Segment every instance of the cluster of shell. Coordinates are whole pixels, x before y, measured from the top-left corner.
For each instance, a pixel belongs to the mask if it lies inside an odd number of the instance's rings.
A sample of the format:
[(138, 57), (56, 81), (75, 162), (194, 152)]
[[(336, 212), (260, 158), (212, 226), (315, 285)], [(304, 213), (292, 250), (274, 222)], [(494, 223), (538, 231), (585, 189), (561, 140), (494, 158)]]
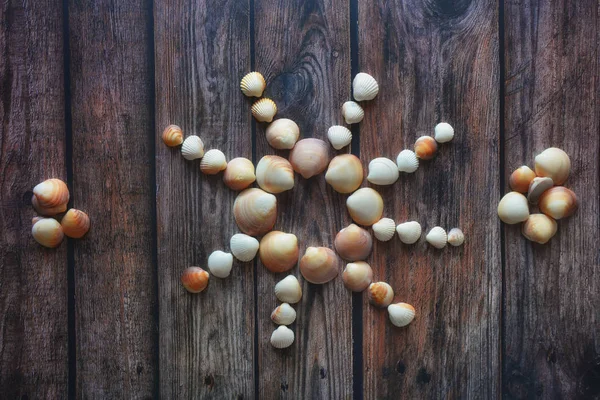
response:
[[(88, 215), (82, 211), (75, 209), (66, 210), (70, 198), (70, 194), (67, 185), (61, 179), (51, 178), (40, 183), (33, 188), (32, 205), (34, 209), (41, 217), (34, 217), (32, 220), (32, 236), (40, 245), (50, 248), (56, 248), (61, 244), (65, 236), (72, 238), (82, 238), (88, 231), (90, 227), (90, 221)], [(56, 218), (61, 215), (60, 223)]]
[[(572, 215), (578, 208), (578, 199), (574, 192), (563, 186), (570, 174), (571, 164), (569, 156), (561, 149), (552, 147), (543, 151), (535, 157), (534, 170), (525, 165), (518, 168), (512, 173), (509, 179), (510, 186), (513, 191), (508, 193), (500, 200), (497, 211), (501, 220), (508, 224), (522, 223), (522, 234), (529, 240), (541, 244), (547, 243), (557, 232), (557, 225), (556, 220)], [(530, 205), (536, 205), (541, 213), (530, 213)]]

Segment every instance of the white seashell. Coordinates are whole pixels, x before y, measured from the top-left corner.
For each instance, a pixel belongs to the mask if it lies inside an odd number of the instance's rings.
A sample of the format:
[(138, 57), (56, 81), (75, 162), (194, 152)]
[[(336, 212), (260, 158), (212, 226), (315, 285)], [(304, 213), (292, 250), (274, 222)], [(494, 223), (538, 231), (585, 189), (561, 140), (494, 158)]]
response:
[(527, 200), (524, 195), (518, 192), (508, 192), (500, 201), (497, 209), (497, 213), (502, 221), (508, 224), (515, 224), (527, 220), (529, 216), (529, 206)]
[(352, 135), (351, 131), (347, 128), (343, 126), (336, 125), (329, 128), (328, 131), (328, 138), (334, 149), (339, 150), (346, 146), (350, 144), (352, 139)]
[(226, 253), (222, 251), (219, 250), (212, 252), (208, 259), (208, 267), (212, 275), (213, 275), (219, 278), (224, 278), (228, 277), (231, 271), (233, 262), (233, 257), (230, 253)]
[(381, 219), (383, 211), (383, 200), (380, 194), (372, 188), (361, 188), (348, 197), (346, 201), (347, 208), (352, 219), (360, 225), (369, 226)]
[(404, 150), (399, 153), (396, 160), (397, 166), (399, 171), (404, 172), (411, 173), (415, 172), (418, 168), (419, 164), (418, 158), (414, 152), (410, 150)]
[(426, 237), (427, 242), (436, 248), (441, 249), (445, 247), (447, 242), (447, 236), (446, 232), (442, 227), (436, 226), (430, 230)]
[(552, 179), (548, 177), (536, 177), (531, 180), (528, 188), (527, 195), (527, 200), (532, 204), (537, 204), (539, 200), (543, 193), (550, 189), (555, 185)]
[(358, 123), (362, 121), (364, 117), (364, 111), (361, 106), (357, 103), (352, 101), (348, 101), (343, 104), (342, 109), (342, 114), (347, 124), (353, 124)]
[(454, 131), (453, 127), (449, 124), (445, 122), (441, 122), (435, 126), (434, 131), (434, 136), (435, 140), (439, 143), (444, 143), (448, 142), (452, 140), (454, 136)]
[(266, 82), (262, 74), (258, 72), (250, 72), (241, 79), (240, 88), (244, 95), (248, 97), (261, 97), (264, 90), (266, 86)]
[(181, 149), (182, 156), (187, 160), (193, 160), (201, 158), (204, 156), (204, 146), (202, 140), (197, 135), (193, 135), (186, 138), (183, 143)]
[(259, 186), (264, 190), (271, 193), (280, 193), (292, 189), (294, 186), (294, 171), (291, 164), (287, 159), (278, 156), (268, 155), (261, 158), (256, 168), (256, 179)]
[(342, 154), (333, 158), (329, 164), (325, 177), (327, 183), (331, 185), (334, 189), (336, 191), (340, 193), (352, 193), (360, 186), (363, 180), (363, 168), (359, 159), (355, 156), (351, 154)]
[(389, 317), (392, 324), (398, 327), (402, 327), (406, 326), (411, 323), (415, 316), (415, 310), (413, 306), (409, 304), (405, 303), (398, 303), (389, 305), (387, 309), (388, 311)]
[(225, 155), (219, 150), (215, 149), (211, 149), (205, 153), (200, 163), (200, 168), (202, 172), (209, 175), (213, 175), (218, 173), (221, 171), (226, 169), (227, 163)]
[(271, 122), (277, 112), (277, 107), (274, 101), (268, 98), (263, 98), (258, 100), (252, 105), (251, 110), (252, 114), (258, 122)]
[(64, 234), (61, 224), (53, 218), (34, 218), (32, 221), (33, 224), (32, 229), (32, 235), (37, 242), (43, 246), (50, 248), (54, 248), (59, 246), (63, 240)]
[(538, 177), (551, 177), (555, 185), (562, 185), (567, 179), (570, 173), (571, 165), (570, 159), (566, 152), (558, 148), (551, 147), (545, 150), (535, 157), (535, 172)]
[(453, 228), (449, 231), (448, 236), (448, 243), (453, 246), (459, 246), (463, 244), (464, 242), (464, 235), (462, 231), (458, 228)]
[(255, 238), (251, 236), (244, 234), (239, 233), (232, 236), (230, 240), (230, 247), (231, 251), (235, 257), (239, 260), (243, 262), (248, 262), (254, 259), (258, 251), (259, 247), (259, 241)]
[(292, 307), (287, 303), (283, 303), (276, 308), (271, 314), (271, 320), (279, 325), (290, 325), (295, 321), (296, 317), (296, 312), (293, 307)]
[(395, 233), (396, 226), (394, 220), (387, 218), (383, 218), (371, 226), (375, 236), (378, 240), (383, 241), (388, 241), (392, 239)]
[(291, 119), (282, 118), (274, 121), (268, 126), (265, 132), (265, 135), (268, 142), (273, 148), (282, 150), (287, 149), (292, 149), (299, 138), (300, 132), (298, 125)]
[(286, 348), (292, 345), (295, 339), (294, 332), (290, 329), (284, 325), (280, 325), (272, 334), (270, 340), (273, 347), (280, 349)]
[(377, 81), (370, 75), (362, 72), (356, 75), (353, 81), (353, 96), (356, 101), (372, 100), (378, 94), (379, 88)]
[(282, 302), (294, 304), (299, 302), (302, 296), (302, 290), (298, 280), (294, 275), (289, 275), (276, 284), (274, 289), (276, 297)]
[(416, 221), (405, 222), (400, 224), (395, 228), (401, 241), (406, 244), (413, 244), (418, 241), (421, 235), (422, 231), (421, 225)]
[(390, 185), (396, 182), (399, 176), (399, 171), (397, 165), (392, 160), (382, 157), (372, 159), (368, 166), (369, 172), (367, 178), (368, 181), (374, 184), (379, 185)]

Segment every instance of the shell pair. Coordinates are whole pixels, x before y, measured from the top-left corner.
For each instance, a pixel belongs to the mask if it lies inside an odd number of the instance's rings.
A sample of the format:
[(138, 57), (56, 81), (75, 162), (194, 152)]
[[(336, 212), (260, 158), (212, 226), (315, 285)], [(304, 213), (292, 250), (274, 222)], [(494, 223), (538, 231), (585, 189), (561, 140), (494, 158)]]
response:
[(427, 242), (436, 248), (441, 249), (445, 247), (447, 243), (451, 244), (453, 246), (461, 246), (464, 242), (464, 235), (462, 231), (458, 228), (452, 228), (448, 234), (442, 227), (436, 226), (430, 230), (426, 237)]

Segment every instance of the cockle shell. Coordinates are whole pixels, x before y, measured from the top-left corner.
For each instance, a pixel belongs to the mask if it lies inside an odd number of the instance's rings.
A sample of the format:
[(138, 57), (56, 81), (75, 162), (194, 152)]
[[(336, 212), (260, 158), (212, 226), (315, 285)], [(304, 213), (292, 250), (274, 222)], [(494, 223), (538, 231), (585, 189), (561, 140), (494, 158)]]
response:
[(427, 242), (436, 248), (441, 249), (445, 247), (448, 239), (446, 231), (442, 227), (436, 226), (430, 230), (426, 237)]
[(398, 327), (402, 327), (406, 326), (412, 322), (415, 316), (415, 310), (413, 306), (409, 304), (405, 303), (398, 303), (394, 304), (390, 304), (387, 308), (390, 320), (392, 324)]
[(417, 157), (421, 159), (426, 160), (432, 159), (435, 155), (437, 151), (437, 143), (433, 137), (427, 136), (421, 136), (416, 140), (414, 147), (414, 151)]
[(254, 166), (251, 160), (243, 157), (238, 157), (229, 161), (226, 168), (223, 176), (223, 180), (226, 186), (233, 190), (241, 190), (245, 189), (253, 183), (256, 179)]
[(368, 288), (368, 296), (370, 303), (378, 307), (387, 307), (393, 300), (394, 296), (394, 292), (392, 288), (388, 283), (384, 282), (376, 282), (370, 284)]
[(459, 246), (463, 244), (464, 242), (464, 235), (462, 231), (458, 228), (453, 228), (449, 231), (448, 235), (447, 240), (450, 245), (455, 246)]
[(61, 213), (65, 212), (67, 208), (68, 203), (64, 203), (59, 205), (55, 207), (42, 207), (39, 205), (37, 197), (33, 194), (31, 202), (33, 207), (37, 213), (43, 216), (54, 216)]
[(239, 260), (243, 262), (248, 262), (254, 259), (258, 251), (259, 247), (259, 241), (255, 238), (251, 236), (244, 234), (239, 233), (232, 236), (230, 240), (230, 249), (233, 255)]
[(163, 131), (162, 135), (162, 139), (165, 144), (170, 147), (174, 147), (182, 144), (183, 140), (183, 134), (182, 129), (178, 126), (173, 124), (166, 127)]
[(406, 244), (413, 244), (418, 241), (421, 235), (422, 231), (421, 225), (416, 221), (405, 222), (400, 224), (395, 228), (401, 241)]
[(65, 235), (72, 238), (80, 238), (84, 236), (89, 230), (90, 226), (90, 220), (88, 216), (85, 212), (75, 209), (70, 209), (64, 216), (61, 221), (62, 229)]
[(250, 188), (241, 192), (237, 197), (234, 203), (234, 216), (237, 224), (242, 232), (251, 236), (263, 235), (272, 229), (276, 221), (277, 205), (277, 201), (275, 196), (257, 188)]
[(191, 135), (184, 140), (181, 149), (182, 156), (187, 160), (193, 160), (202, 158), (204, 155), (204, 146), (201, 138), (195, 135)]
[(303, 276), (308, 282), (316, 284), (322, 284), (330, 281), (338, 275), (341, 264), (339, 259), (333, 250), (323, 247), (308, 247), (303, 257), (301, 258), (299, 268)]
[(288, 347), (292, 345), (295, 339), (294, 332), (285, 325), (281, 325), (272, 333), (270, 341), (273, 347), (279, 349), (283, 349)]
[(339, 231), (335, 238), (334, 245), (337, 252), (342, 258), (348, 261), (365, 260), (371, 252), (372, 248), (372, 238), (368, 231), (354, 224), (350, 224), (349, 226)]
[(260, 122), (271, 122), (276, 114), (277, 112), (277, 107), (274, 101), (268, 98), (263, 98), (256, 101), (252, 106), (251, 111), (256, 120)]
[(348, 101), (343, 104), (342, 109), (342, 114), (346, 123), (349, 124), (353, 124), (358, 123), (362, 121), (364, 117), (364, 111), (361, 106), (357, 103), (353, 101)]
[(369, 226), (381, 219), (383, 211), (383, 200), (380, 194), (371, 188), (363, 188), (359, 189), (347, 198), (346, 205), (352, 219), (357, 223), (361, 225)]
[(569, 157), (566, 152), (558, 148), (551, 147), (545, 150), (535, 157), (535, 172), (537, 176), (544, 177), (551, 177), (555, 185), (562, 185), (567, 179), (570, 173), (571, 165)]
[(259, 248), (259, 256), (264, 266), (270, 271), (276, 273), (284, 272), (289, 270), (295, 266), (299, 255), (298, 242), (297, 238), (294, 234), (277, 231), (271, 231), (264, 236), (261, 240)]
[(531, 214), (522, 226), (522, 234), (529, 240), (541, 244), (547, 243), (557, 232), (557, 222), (544, 214)]
[(375, 98), (379, 91), (379, 87), (377, 81), (370, 75), (366, 73), (361, 72), (356, 75), (353, 81), (353, 98), (357, 101), (371, 100)]
[(291, 305), (287, 303), (283, 303), (276, 308), (275, 308), (271, 314), (271, 320), (279, 325), (290, 325), (295, 321), (296, 317), (296, 312)]
[(294, 170), (300, 174), (306, 179), (321, 173), (326, 169), (329, 162), (329, 147), (325, 142), (319, 139), (311, 138), (299, 140), (290, 152), (289, 156), (289, 160)]
[(388, 241), (392, 239), (395, 233), (396, 224), (393, 219), (387, 218), (383, 218), (379, 220), (379, 221), (372, 225), (373, 232), (375, 237), (380, 241)]
[(289, 161), (281, 157), (273, 155), (268, 155), (261, 158), (256, 169), (256, 176), (258, 185), (264, 190), (271, 193), (280, 193), (292, 189), (294, 186), (294, 171)]
[(533, 170), (532, 170), (527, 166), (522, 166), (513, 171), (509, 179), (509, 184), (513, 191), (516, 191), (522, 193), (527, 193), (530, 185), (532, 181), (536, 176)]
[(544, 192), (539, 199), (539, 207), (540, 211), (556, 220), (572, 215), (578, 209), (578, 199), (574, 192), (562, 186), (556, 186)]
[(274, 121), (268, 126), (265, 133), (267, 141), (273, 148), (282, 150), (287, 149), (292, 149), (299, 138), (300, 132), (298, 125), (290, 119), (282, 118)]
[(244, 95), (248, 97), (261, 97), (266, 86), (266, 82), (262, 74), (258, 72), (250, 72), (243, 77), (240, 83), (240, 88)]
[(352, 138), (352, 134), (350, 130), (343, 126), (337, 125), (329, 128), (327, 133), (329, 141), (334, 149), (339, 150), (345, 147), (351, 143)]
[(302, 290), (298, 280), (294, 275), (288, 275), (282, 280), (278, 282), (275, 286), (274, 291), (277, 298), (282, 302), (286, 302), (292, 304), (298, 303), (301, 299), (302, 295)]
[(368, 167), (369, 171), (367, 178), (368, 181), (374, 184), (379, 185), (390, 185), (396, 182), (399, 176), (399, 171), (396, 163), (389, 159), (384, 157), (379, 157), (371, 160)]
[(527, 200), (532, 204), (537, 204), (540, 198), (544, 192), (548, 190), (554, 186), (553, 180), (548, 177), (535, 177), (530, 183), (527, 193)]
[(199, 267), (193, 266), (185, 269), (181, 277), (181, 281), (186, 290), (192, 293), (198, 293), (203, 291), (207, 287), (209, 279), (209, 273)]
[(219, 150), (215, 149), (211, 149), (205, 153), (200, 163), (200, 170), (205, 174), (210, 175), (214, 175), (227, 168), (227, 161), (225, 155)]
[(37, 242), (43, 246), (50, 248), (54, 248), (59, 246), (64, 238), (64, 234), (60, 223), (54, 219), (50, 218), (39, 218), (33, 222), (32, 235)]
[(525, 221), (529, 216), (529, 206), (524, 195), (518, 192), (510, 192), (504, 196), (499, 203), (497, 210), (499, 216), (502, 221), (508, 224), (514, 224)]
[(334, 157), (330, 162), (324, 179), (332, 186), (335, 191), (345, 194), (354, 192), (361, 185), (363, 178), (363, 168), (359, 159), (355, 156), (351, 154), (344, 154)]
[(412, 173), (416, 171), (419, 167), (419, 163), (418, 158), (414, 152), (410, 150), (402, 150), (397, 157), (396, 163), (399, 171), (401, 172)]
[(361, 292), (367, 288), (372, 282), (373, 274), (371, 267), (366, 262), (360, 261), (355, 261), (357, 262), (347, 264), (342, 276), (343, 281), (346, 287), (351, 290), (355, 292)]
[(434, 131), (434, 136), (435, 140), (439, 143), (444, 143), (448, 142), (452, 140), (454, 136), (454, 131), (453, 127), (449, 124), (445, 122), (441, 122), (435, 126)]
[(213, 252), (212, 252), (208, 259), (208, 267), (212, 275), (213, 275), (219, 278), (225, 278), (229, 276), (231, 271), (233, 262), (233, 258), (232, 254), (218, 250)]
[(69, 191), (66, 184), (60, 179), (53, 178), (44, 181), (40, 183), (33, 188), (33, 192), (37, 200), (38, 206), (42, 208), (54, 208), (68, 203), (69, 199)]

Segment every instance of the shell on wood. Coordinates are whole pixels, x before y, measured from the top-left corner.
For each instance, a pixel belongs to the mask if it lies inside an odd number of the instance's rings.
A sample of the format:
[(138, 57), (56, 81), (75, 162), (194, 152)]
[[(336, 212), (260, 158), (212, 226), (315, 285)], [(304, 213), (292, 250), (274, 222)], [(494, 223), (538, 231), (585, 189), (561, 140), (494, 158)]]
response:
[(353, 124), (361, 122), (364, 117), (364, 111), (361, 106), (357, 103), (353, 101), (348, 101), (343, 104), (342, 109), (342, 114), (346, 123), (349, 124)]
[(536, 176), (533, 170), (532, 170), (527, 166), (522, 166), (513, 171), (509, 179), (509, 184), (513, 191), (516, 191), (522, 193), (527, 193), (530, 185), (532, 181)]
[(275, 224), (277, 212), (277, 201), (275, 196), (257, 188), (250, 188), (241, 192), (237, 197), (234, 203), (234, 216), (237, 224), (241, 231), (246, 234), (252, 236), (262, 235), (270, 231)]
[(399, 171), (396, 163), (389, 159), (384, 157), (379, 157), (371, 160), (368, 167), (369, 171), (367, 178), (368, 181), (374, 184), (379, 185), (390, 185), (396, 182), (399, 176)]
[(329, 162), (329, 147), (325, 142), (319, 139), (311, 138), (299, 140), (291, 151), (290, 150), (289, 160), (294, 170), (304, 177), (306, 179), (319, 174), (325, 170)]
[(414, 151), (418, 158), (425, 160), (433, 159), (437, 151), (437, 143), (433, 137), (427, 136), (421, 136), (416, 140), (414, 147)]
[(379, 221), (372, 225), (373, 232), (375, 237), (380, 241), (388, 241), (392, 239), (396, 231), (396, 226), (394, 220), (387, 218), (383, 218), (379, 220)]
[(273, 119), (277, 112), (277, 107), (274, 101), (268, 98), (263, 98), (256, 101), (252, 106), (251, 111), (256, 120), (260, 122), (271, 122)]
[(574, 192), (562, 186), (556, 186), (544, 192), (539, 199), (539, 208), (541, 212), (556, 220), (570, 216), (578, 209), (578, 199)]
[(375, 98), (379, 91), (379, 87), (377, 81), (370, 75), (366, 73), (361, 72), (356, 75), (353, 81), (353, 98), (357, 101), (371, 100)]
[(273, 347), (279, 349), (283, 349), (288, 347), (292, 345), (295, 339), (294, 332), (285, 325), (281, 325), (272, 333), (270, 341)]
[(264, 190), (271, 193), (280, 193), (292, 189), (294, 186), (294, 171), (291, 164), (287, 159), (273, 155), (268, 155), (261, 158), (256, 169), (256, 176), (258, 185)]
[(277, 298), (282, 302), (286, 302), (292, 304), (298, 303), (301, 299), (302, 295), (302, 290), (298, 280), (294, 275), (288, 275), (282, 280), (278, 282), (275, 286), (274, 291)]
[(361, 188), (347, 198), (346, 205), (352, 219), (357, 223), (361, 225), (369, 226), (381, 219), (383, 211), (383, 200), (380, 194), (376, 191), (370, 188)]
[(342, 276), (343, 281), (346, 287), (351, 290), (355, 292), (361, 292), (367, 288), (371, 284), (373, 277), (373, 272), (370, 266), (366, 262), (360, 261), (355, 261), (357, 262), (347, 264)]
[(370, 284), (368, 288), (368, 296), (370, 303), (378, 307), (387, 307), (393, 300), (394, 296), (394, 292), (392, 288), (388, 283), (384, 282), (376, 282)]
[(562, 185), (567, 179), (570, 173), (571, 165), (570, 159), (566, 152), (558, 148), (551, 147), (545, 150), (535, 157), (535, 172), (537, 176), (553, 178), (552, 179), (555, 185)]
[(445, 122), (441, 122), (435, 126), (434, 131), (434, 136), (435, 140), (439, 143), (444, 143), (448, 142), (452, 140), (454, 136), (454, 131), (453, 127), (449, 124)]
[(419, 165), (418, 158), (414, 152), (410, 150), (402, 150), (397, 157), (396, 163), (399, 171), (409, 173), (414, 173), (418, 169)]
[(531, 214), (522, 226), (522, 234), (529, 240), (541, 244), (547, 243), (557, 232), (557, 224), (555, 220), (544, 214)]
[(162, 135), (162, 139), (165, 144), (170, 147), (174, 147), (179, 145), (183, 143), (183, 134), (182, 129), (178, 126), (173, 124), (166, 127), (163, 131)]
[(504, 196), (499, 203), (497, 210), (499, 216), (502, 221), (508, 224), (514, 224), (525, 221), (529, 216), (529, 206), (524, 195), (518, 192), (510, 192)]
[(243, 262), (248, 262), (254, 259), (258, 251), (259, 247), (259, 241), (255, 238), (251, 236), (244, 234), (239, 233), (232, 236), (230, 240), (230, 249), (233, 255), (239, 260)]
[(33, 221), (32, 235), (36, 241), (44, 247), (53, 248), (58, 247), (61, 243), (64, 237), (64, 234), (60, 223), (54, 219), (50, 218), (38, 218)]
[(363, 260), (367, 258), (371, 252), (372, 248), (372, 238), (368, 231), (354, 224), (350, 224), (349, 226), (339, 231), (335, 238), (334, 245), (337, 252), (342, 258), (348, 261), (352, 261)]
[(33, 195), (31, 200), (34, 210), (39, 214), (43, 216), (54, 216), (61, 213), (65, 212), (67, 208), (68, 203), (64, 203), (59, 205), (55, 207), (42, 207), (39, 205), (37, 197)]
[(290, 325), (295, 321), (296, 317), (296, 312), (291, 305), (287, 303), (283, 303), (276, 308), (275, 308), (271, 314), (271, 320), (279, 325)]
[(254, 71), (247, 74), (243, 77), (240, 83), (240, 88), (244, 95), (248, 97), (261, 97), (266, 86), (266, 82), (262, 74), (258, 72)]
[(447, 242), (447, 235), (446, 231), (442, 228), (437, 226), (430, 230), (426, 237), (427, 242), (436, 248), (441, 249), (445, 247)]
[(243, 157), (238, 157), (229, 161), (226, 168), (223, 176), (223, 180), (226, 186), (233, 190), (241, 190), (245, 189), (253, 183), (256, 179), (254, 166), (251, 160)]
[(462, 231), (458, 228), (452, 228), (448, 233), (448, 235), (447, 240), (450, 245), (455, 246), (459, 246), (463, 244), (464, 242), (464, 235)]
[(273, 148), (283, 150), (288, 149), (292, 149), (299, 138), (300, 132), (298, 125), (290, 119), (282, 118), (274, 121), (268, 126), (265, 132), (266, 138), (268, 142)]
[(412, 322), (415, 316), (415, 310), (413, 306), (409, 304), (405, 303), (398, 303), (394, 304), (390, 304), (387, 308), (390, 320), (392, 324), (398, 327), (402, 327), (406, 326)]
[(322, 284), (330, 281), (338, 275), (341, 264), (339, 259), (333, 250), (323, 247), (308, 247), (304, 255), (301, 259), (299, 269), (305, 279), (309, 282), (315, 284)]
[(422, 231), (421, 225), (416, 221), (409, 221), (400, 224), (395, 228), (401, 241), (406, 244), (413, 244), (418, 241), (421, 235)]
[(67, 204), (70, 197), (67, 185), (60, 179), (53, 178), (44, 181), (35, 186), (33, 190), (34, 195), (37, 199), (37, 204), (39, 207), (49, 209), (58, 207)]
[(182, 274), (181, 279), (182, 284), (187, 291), (193, 293), (198, 293), (203, 291), (207, 287), (209, 279), (209, 273), (199, 267), (193, 266), (185, 269)]
[(70, 209), (64, 216), (61, 221), (62, 229), (65, 235), (72, 238), (80, 238), (84, 236), (89, 230), (90, 226), (90, 220), (88, 216), (85, 212), (75, 209)]
[(277, 231), (271, 231), (261, 239), (259, 249), (259, 256), (264, 266), (270, 271), (276, 273), (284, 272), (289, 270), (295, 266), (299, 255), (298, 242), (297, 238), (294, 234)]
[(231, 271), (233, 262), (233, 258), (232, 254), (218, 250), (213, 252), (212, 252), (208, 259), (208, 267), (212, 275), (213, 275), (219, 278), (225, 278), (229, 276)]
[(227, 165), (227, 161), (225, 155), (219, 150), (215, 149), (211, 149), (205, 153), (200, 163), (200, 170), (205, 174), (210, 175), (214, 175), (226, 169)]
[(552, 179), (548, 177), (536, 177), (531, 180), (529, 187), (527, 191), (527, 200), (532, 204), (537, 204), (540, 198), (544, 192), (550, 189), (555, 185)]
[(351, 154), (344, 154), (334, 157), (330, 162), (325, 176), (326, 182), (332, 186), (335, 191), (345, 194), (354, 192), (361, 184), (363, 180), (363, 168), (359, 159), (355, 156)]
[(195, 135), (191, 135), (184, 140), (181, 149), (182, 156), (187, 160), (193, 160), (202, 158), (204, 155), (204, 146), (201, 138)]
[(339, 150), (345, 147), (351, 143), (352, 138), (352, 134), (350, 130), (343, 126), (338, 125), (328, 128), (328, 138), (331, 144), (334, 149)]

